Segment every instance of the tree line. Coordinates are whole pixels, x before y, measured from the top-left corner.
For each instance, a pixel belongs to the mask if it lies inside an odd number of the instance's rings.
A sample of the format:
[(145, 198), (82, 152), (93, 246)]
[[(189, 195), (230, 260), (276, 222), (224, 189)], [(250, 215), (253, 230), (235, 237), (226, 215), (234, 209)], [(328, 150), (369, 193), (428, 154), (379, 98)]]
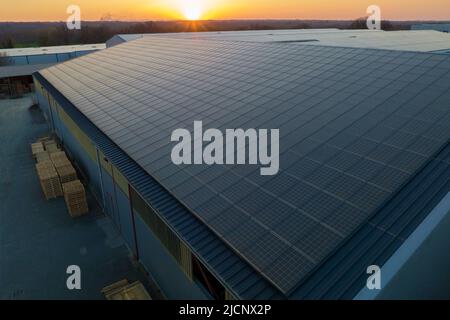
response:
[[(49, 46), (82, 44), (103, 43), (116, 34), (151, 33), (158, 33), (204, 31), (260, 30), (279, 29), (337, 28), (344, 29), (367, 29), (366, 18), (360, 18), (353, 21), (327, 21), (313, 20), (309, 21), (295, 20), (229, 20), (223, 21), (215, 20), (194, 22), (190, 21), (157, 21), (135, 22), (106, 21), (92, 22), (82, 22), (82, 30), (68, 30), (65, 22), (39, 23), (0, 23), (0, 48), (7, 48), (37, 46)], [(402, 30), (410, 28), (411, 23), (382, 21), (382, 30)]]

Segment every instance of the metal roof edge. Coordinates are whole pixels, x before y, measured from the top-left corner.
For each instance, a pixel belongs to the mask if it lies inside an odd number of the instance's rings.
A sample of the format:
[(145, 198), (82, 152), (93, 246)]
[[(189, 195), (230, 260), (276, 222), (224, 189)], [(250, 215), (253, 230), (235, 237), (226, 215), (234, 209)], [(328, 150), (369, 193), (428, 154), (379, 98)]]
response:
[[(394, 277), (412, 257), (416, 251), (420, 248), (431, 235), (436, 228), (446, 219), (450, 218), (450, 191), (438, 204), (426, 218), (396, 251), (391, 257), (381, 268), (383, 286), (386, 287)], [(355, 296), (354, 300), (371, 300), (376, 299), (384, 290), (370, 290), (366, 287), (363, 287), (359, 293)]]

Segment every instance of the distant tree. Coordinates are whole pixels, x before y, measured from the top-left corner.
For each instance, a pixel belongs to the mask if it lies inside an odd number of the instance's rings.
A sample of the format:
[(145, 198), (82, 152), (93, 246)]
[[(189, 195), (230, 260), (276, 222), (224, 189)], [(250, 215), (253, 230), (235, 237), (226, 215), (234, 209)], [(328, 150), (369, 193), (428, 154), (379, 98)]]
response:
[(5, 39), (0, 43), (0, 47), (4, 49), (14, 48), (14, 43), (12, 39), (11, 38), (7, 38)]
[[(368, 17), (362, 17), (355, 20), (349, 25), (348, 29), (368, 29), (367, 25), (367, 21)], [(387, 20), (382, 20), (381, 23), (381, 29), (385, 31), (403, 30), (406, 29), (405, 26), (401, 25), (396, 26), (391, 22)]]
[(137, 23), (135, 24), (126, 29), (125, 32), (130, 34), (134, 33), (138, 34), (143, 33), (153, 33), (158, 31), (158, 29), (156, 25), (153, 21), (145, 21), (147, 22)]
[[(82, 30), (67, 30), (65, 22), (25, 23), (0, 23), (0, 48), (5, 48), (35, 46), (48, 46), (72, 44), (83, 44), (104, 42), (116, 34), (143, 33), (178, 32), (189, 31), (221, 31), (265, 29), (297, 29), (320, 28), (361, 29), (367, 29), (366, 17), (362, 17), (353, 21), (340, 21), (266, 20), (234, 20), (226, 21), (222, 20), (190, 21), (151, 21), (137, 22), (109, 21), (115, 18), (108, 13), (102, 16), (103, 21), (83, 22)], [(382, 21), (382, 30), (402, 30), (410, 28), (411, 22), (396, 22)]]
[(71, 43), (70, 38), (70, 31), (66, 28), (68, 27), (64, 26), (60, 25), (61, 26), (56, 26), (49, 36), (49, 44), (52, 45), (67, 45)]
[(367, 26), (367, 17), (362, 17), (355, 20), (349, 25), (348, 29), (368, 29)]
[(311, 26), (305, 23), (299, 23), (295, 25), (291, 28), (294, 29), (310, 29), (311, 27)]
[(48, 46), (49, 44), (49, 32), (48, 30), (44, 30), (39, 33), (37, 44), (41, 47), (44, 46)]
[(399, 30), (403, 29), (403, 28), (399, 26), (399, 27), (394, 26), (391, 22), (387, 20), (383, 20), (381, 23), (381, 26), (382, 30), (386, 31), (390, 31)]
[(98, 25), (100, 26), (88, 26), (84, 27), (80, 30), (78, 35), (78, 39), (81, 44), (97, 43), (101, 43), (105, 42), (115, 34), (114, 30), (111, 29), (106, 26), (102, 25)]

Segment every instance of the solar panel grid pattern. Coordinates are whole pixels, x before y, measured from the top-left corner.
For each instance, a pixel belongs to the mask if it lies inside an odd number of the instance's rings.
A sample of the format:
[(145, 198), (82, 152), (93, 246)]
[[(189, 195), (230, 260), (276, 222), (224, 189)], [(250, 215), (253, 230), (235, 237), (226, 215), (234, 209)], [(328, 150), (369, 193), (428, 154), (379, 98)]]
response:
[[(40, 72), (95, 124), (240, 255), (284, 293), (288, 293), (344, 240), (354, 231), (448, 140), (450, 133), (450, 59), (444, 56), (393, 51), (303, 46), (283, 44), (225, 42), (146, 37), (141, 39), (56, 66)], [(194, 120), (203, 120), (203, 126), (224, 130), (228, 128), (280, 128), (280, 172), (275, 176), (260, 176), (258, 166), (243, 165), (227, 166), (176, 166), (171, 163), (170, 135), (175, 128), (192, 128)]]

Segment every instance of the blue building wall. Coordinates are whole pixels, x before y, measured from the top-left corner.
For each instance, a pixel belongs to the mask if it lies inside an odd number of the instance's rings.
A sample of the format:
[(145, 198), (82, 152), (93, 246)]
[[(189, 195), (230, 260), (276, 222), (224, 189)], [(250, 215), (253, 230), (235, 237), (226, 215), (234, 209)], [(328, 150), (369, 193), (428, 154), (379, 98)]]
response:
[(41, 110), (49, 126), (51, 126), (49, 116), (50, 118), (48, 107), (48, 103), (46, 99), (41, 93), (40, 91), (36, 91), (35, 95), (36, 95), (37, 100)]
[[(48, 99), (41, 94), (39, 90), (35, 91), (41, 108), (50, 126), (61, 140), (67, 153), (80, 167), (88, 177), (90, 187), (106, 214), (113, 220), (117, 228), (121, 233), (132, 254), (136, 254), (136, 246), (139, 253), (139, 260), (150, 275), (157, 283), (167, 298), (172, 299), (209, 299), (204, 290), (194, 282), (188, 279), (177, 262), (167, 251), (158, 239), (137, 214), (132, 215), (129, 199), (115, 182), (109, 172), (96, 162), (92, 161), (91, 157), (85, 152), (83, 147), (62, 120), (59, 114), (49, 106)], [(134, 216), (136, 235), (133, 226), (133, 215)], [(101, 156), (101, 152), (97, 150), (98, 156)], [(135, 236), (138, 241), (135, 245)]]
[(91, 50), (86, 50), (82, 51), (77, 51), (73, 53), (74, 55), (74, 57), (78, 57), (83, 56), (92, 52), (94, 51)]
[(83, 56), (90, 53), (97, 51), (98, 50), (81, 50), (83, 51), (78, 51), (63, 53), (53, 53), (33, 55), (15, 56), (10, 56), (9, 59), (12, 65), (25, 65), (40, 64), (57, 63), (66, 61), (74, 58)]
[(45, 55), (47, 54), (44, 54), (40, 55), (34, 55), (28, 56), (28, 60), (29, 64), (41, 64), (56, 63), (57, 61), (57, 55), (55, 54)]
[(120, 188), (116, 188), (116, 197), (118, 214), (120, 223), (119, 227), (120, 231), (129, 247), (131, 252), (136, 255), (134, 235), (133, 226), (131, 215), (130, 205), (128, 197), (122, 192)]
[(27, 56), (12, 56), (14, 57), (9, 57), (11, 64), (16, 65), (25, 65), (29, 64), (28, 61)]
[(102, 168), (100, 169), (101, 177), (101, 181), (103, 190), (104, 200), (104, 211), (114, 222), (118, 227), (120, 224), (120, 220), (119, 222), (116, 214), (117, 210), (114, 188), (114, 183), (112, 177)]
[(184, 274), (174, 258), (169, 255), (164, 247), (160, 245), (159, 241), (153, 234), (137, 213), (135, 217), (137, 243), (138, 243), (139, 258), (149, 273), (155, 278), (167, 297), (170, 299), (199, 299), (197, 300), (209, 299), (206, 295), (204, 291), (200, 289), (197, 285), (189, 280)]
[(75, 162), (78, 167), (86, 174), (89, 180), (89, 186), (91, 191), (94, 195), (99, 203), (102, 204), (103, 200), (100, 178), (98, 172), (98, 163), (95, 162), (85, 153), (83, 148), (79, 142), (68, 129), (60, 119), (58, 115), (52, 112), (53, 118), (55, 125), (55, 131), (62, 142), (65, 148), (68, 152), (70, 156)]
[(57, 58), (58, 62), (61, 62), (69, 60), (74, 57), (71, 55), (73, 54), (67, 53), (59, 53), (61, 54), (57, 54)]

